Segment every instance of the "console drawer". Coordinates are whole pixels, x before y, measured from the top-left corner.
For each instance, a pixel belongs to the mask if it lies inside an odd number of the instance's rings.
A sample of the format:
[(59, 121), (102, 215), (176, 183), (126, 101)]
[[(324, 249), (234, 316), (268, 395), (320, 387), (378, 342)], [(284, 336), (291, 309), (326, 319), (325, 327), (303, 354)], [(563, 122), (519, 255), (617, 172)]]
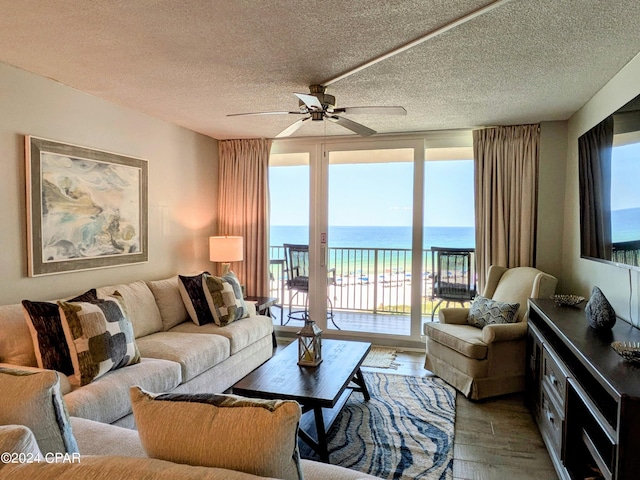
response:
[(566, 391), (567, 375), (564, 369), (556, 359), (555, 355), (545, 346), (543, 351), (542, 370), (542, 382), (548, 388), (549, 394), (555, 396), (555, 399), (560, 409), (564, 410)]
[(541, 433), (547, 444), (547, 447), (551, 455), (555, 456), (558, 460), (561, 458), (562, 439), (564, 424), (564, 418), (563, 413), (559, 412), (553, 402), (549, 397), (547, 389), (543, 388), (542, 393), (542, 397), (540, 419), (539, 425)]

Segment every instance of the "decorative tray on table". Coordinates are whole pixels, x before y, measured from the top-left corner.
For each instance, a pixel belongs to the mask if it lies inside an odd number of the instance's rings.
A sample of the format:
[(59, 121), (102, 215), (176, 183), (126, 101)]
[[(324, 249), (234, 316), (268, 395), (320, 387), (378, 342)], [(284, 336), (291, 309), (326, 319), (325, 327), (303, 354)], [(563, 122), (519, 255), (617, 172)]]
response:
[(611, 343), (611, 346), (615, 352), (626, 360), (630, 362), (636, 363), (640, 363), (640, 342), (631, 342), (615, 341)]
[(555, 302), (557, 306), (576, 306), (586, 299), (582, 296), (574, 295), (570, 295), (562, 294), (560, 295), (554, 295), (551, 297)]

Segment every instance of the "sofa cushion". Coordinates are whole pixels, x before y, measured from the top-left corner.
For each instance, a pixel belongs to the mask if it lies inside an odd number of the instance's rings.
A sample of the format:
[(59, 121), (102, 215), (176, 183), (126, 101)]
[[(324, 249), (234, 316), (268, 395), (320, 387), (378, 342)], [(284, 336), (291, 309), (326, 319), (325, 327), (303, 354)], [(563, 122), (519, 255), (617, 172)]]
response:
[(23, 308), (21, 304), (13, 304), (0, 306), (0, 362), (21, 366), (37, 366), (37, 362), (29, 329), (24, 318)]
[(99, 422), (78, 417), (70, 417), (71, 424), (73, 428), (74, 435), (81, 455), (119, 455), (145, 458), (147, 456), (143, 448), (136, 430)]
[(139, 385), (147, 390), (155, 392), (169, 392), (181, 384), (181, 369), (178, 363), (165, 360), (142, 358), (140, 363), (109, 372), (88, 385), (77, 388), (64, 396), (70, 415), (107, 423), (112, 423), (132, 413), (128, 392), (130, 385)]
[[(38, 302), (23, 299), (24, 317), (30, 331), (37, 363), (40, 368), (55, 370), (67, 375), (74, 374), (73, 366), (62, 326), (58, 304), (50, 302)], [(69, 300), (73, 302), (93, 301), (97, 300), (96, 290), (92, 289), (82, 294)]]
[(60, 393), (58, 372), (48, 370), (38, 372), (9, 369), (0, 369), (0, 425), (6, 425), (17, 424), (27, 426), (33, 432), (42, 453), (77, 453), (78, 449), (71, 427), (66, 409)]
[(518, 303), (513, 304), (504, 302), (501, 302), (478, 295), (474, 299), (470, 307), (467, 321), (469, 325), (479, 328), (482, 328), (487, 325), (510, 323), (515, 323), (517, 320), (517, 315), (520, 304)]
[(204, 290), (204, 274), (198, 274), (200, 275), (188, 276), (179, 275), (179, 290), (185, 306), (192, 321), (197, 325), (202, 325), (214, 322), (214, 318), (208, 305)]
[(253, 400), (230, 395), (210, 394), (171, 394), (153, 395), (133, 386), (130, 391), (134, 415), (142, 444), (150, 457), (186, 464), (226, 468), (256, 475), (273, 477), (290, 480), (302, 480), (297, 442), (298, 425), (302, 410), (297, 402), (282, 400)]
[[(42, 458), (42, 454), (40, 450), (36, 439), (31, 430), (27, 427), (23, 425), (0, 425), (0, 453), (22, 454), (22, 456), (15, 458), (16, 462), (25, 461), (37, 460)], [(0, 460), (0, 470), (3, 463), (10, 463), (14, 458), (4, 459)]]
[(62, 323), (74, 370), (74, 380), (80, 385), (86, 385), (109, 371), (137, 363), (141, 360), (135, 340), (132, 326), (121, 304), (121, 297), (115, 295), (109, 298), (97, 300), (93, 302), (59, 302)]
[(118, 292), (122, 298), (126, 312), (133, 325), (133, 331), (136, 338), (163, 330), (162, 320), (153, 294), (145, 282), (141, 281), (137, 281), (133, 283), (102, 287), (97, 290), (98, 298), (106, 298), (112, 296), (114, 292)]
[[(28, 479), (39, 480), (57, 480), (61, 479), (82, 480), (109, 480), (132, 479), (157, 480), (265, 480), (264, 477), (255, 476), (240, 472), (216, 468), (197, 467), (173, 463), (161, 460), (146, 458), (134, 458), (123, 456), (84, 456), (78, 461), (73, 461), (53, 463), (42, 462), (36, 463), (9, 464), (0, 470), (0, 480)], [(319, 477), (323, 480), (331, 480), (331, 478)]]
[[(199, 335), (188, 333), (178, 333), (173, 332), (161, 332), (138, 339), (138, 347), (142, 356), (148, 358), (155, 358), (169, 360), (179, 363), (181, 367), (182, 382), (186, 382), (221, 362), (230, 356), (230, 344), (227, 338), (217, 335)], [(201, 328), (192, 323), (187, 322), (197, 328)]]
[(212, 314), (215, 324), (219, 326), (225, 326), (237, 320), (248, 317), (248, 311), (243, 296), (241, 286), (237, 278), (233, 272), (229, 272), (228, 274), (218, 277), (206, 274), (203, 275), (204, 285), (204, 292), (208, 307)]
[(183, 323), (171, 329), (171, 332), (182, 333), (214, 334), (227, 338), (230, 344), (230, 354), (233, 355), (264, 337), (271, 335), (273, 328), (273, 324), (271, 318), (264, 316), (253, 316), (238, 321), (224, 327), (219, 327), (213, 323), (199, 326), (191, 322)]
[(425, 323), (425, 334), (431, 339), (467, 357), (474, 359), (481, 360), (486, 358), (488, 350), (487, 346), (482, 340), (482, 330), (469, 325)]
[(163, 328), (164, 331), (168, 331), (173, 327), (190, 319), (190, 318), (181, 296), (178, 284), (178, 275), (162, 280), (148, 282), (148, 285), (153, 294), (161, 316)]

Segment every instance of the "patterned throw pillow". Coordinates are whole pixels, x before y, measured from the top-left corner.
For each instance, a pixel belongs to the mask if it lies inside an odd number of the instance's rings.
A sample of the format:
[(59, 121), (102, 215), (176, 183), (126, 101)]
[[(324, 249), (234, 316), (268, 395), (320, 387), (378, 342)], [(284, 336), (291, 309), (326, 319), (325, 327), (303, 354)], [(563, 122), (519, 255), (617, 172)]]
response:
[(58, 302), (63, 327), (74, 369), (74, 378), (76, 383), (82, 386), (87, 384), (110, 371), (140, 362), (140, 355), (135, 340), (131, 322), (126, 315), (118, 294), (91, 302)]
[(511, 304), (495, 301), (479, 295), (472, 302), (467, 320), (468, 324), (475, 327), (482, 328), (486, 325), (510, 323), (515, 323), (517, 319), (517, 314), (520, 304)]
[(260, 476), (292, 480), (302, 480), (297, 439), (298, 426), (302, 410), (297, 402), (289, 400), (257, 400), (222, 394), (165, 394), (153, 395), (134, 385), (130, 390), (131, 400), (135, 421), (142, 445), (149, 457), (190, 465), (224, 468)]
[(206, 274), (203, 275), (204, 279), (204, 293), (215, 323), (219, 326), (225, 326), (235, 321), (249, 316), (248, 310), (243, 297), (241, 286), (237, 278), (232, 271), (222, 277), (217, 277)]
[[(22, 302), (25, 320), (30, 330), (38, 367), (58, 371), (68, 375), (73, 374), (73, 367), (61, 322), (58, 305), (51, 302), (38, 302), (23, 300)], [(97, 301), (96, 290), (92, 289), (68, 301)]]
[(214, 320), (205, 295), (204, 277), (205, 273), (194, 276), (178, 276), (179, 280), (178, 284), (180, 293), (184, 304), (192, 321), (197, 325), (202, 325), (214, 322)]
[(32, 431), (42, 453), (78, 453), (78, 447), (74, 437), (66, 408), (60, 391), (59, 374), (54, 371), (26, 371), (15, 369), (0, 368), (0, 425), (24, 425)]

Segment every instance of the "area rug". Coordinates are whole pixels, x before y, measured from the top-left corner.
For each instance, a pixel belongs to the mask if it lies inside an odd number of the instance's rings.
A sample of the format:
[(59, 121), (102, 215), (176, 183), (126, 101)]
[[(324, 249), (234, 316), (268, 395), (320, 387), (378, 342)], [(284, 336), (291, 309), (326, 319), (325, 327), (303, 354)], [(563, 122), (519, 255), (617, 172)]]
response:
[(437, 377), (414, 377), (379, 373), (363, 372), (372, 400), (365, 402), (361, 394), (354, 392), (329, 433), (329, 447), (331, 463), (387, 479), (415, 479), (432, 480), (453, 478), (453, 449), (456, 391)]
[(387, 368), (392, 369), (396, 369), (401, 365), (395, 361), (397, 354), (396, 350), (385, 347), (372, 347), (369, 353), (362, 364), (363, 367)]

